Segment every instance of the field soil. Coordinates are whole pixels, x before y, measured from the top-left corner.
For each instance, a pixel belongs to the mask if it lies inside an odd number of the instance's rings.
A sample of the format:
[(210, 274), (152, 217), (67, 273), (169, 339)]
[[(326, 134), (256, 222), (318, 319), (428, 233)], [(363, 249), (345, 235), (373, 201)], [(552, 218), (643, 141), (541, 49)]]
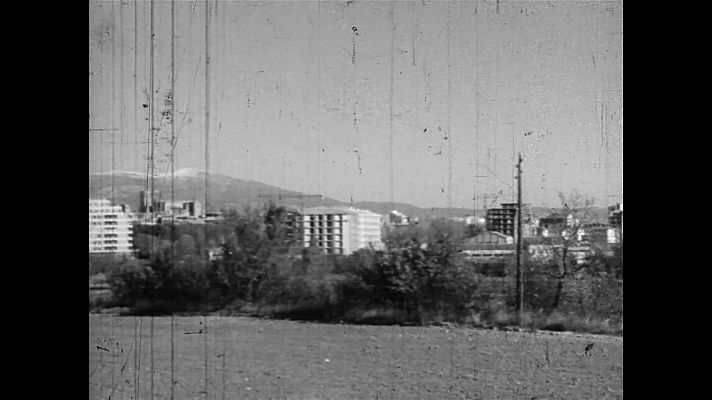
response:
[(174, 399), (527, 399), (623, 399), (623, 337), (543, 332), (508, 332), (465, 328), (339, 325), (237, 317), (125, 317), (89, 314), (89, 381), (90, 399), (170, 399), (172, 390)]

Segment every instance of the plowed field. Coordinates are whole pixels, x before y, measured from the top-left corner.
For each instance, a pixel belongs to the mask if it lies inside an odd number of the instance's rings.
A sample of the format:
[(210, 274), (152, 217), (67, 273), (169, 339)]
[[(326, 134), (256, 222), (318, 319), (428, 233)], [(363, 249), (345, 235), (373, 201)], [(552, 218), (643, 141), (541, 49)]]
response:
[[(192, 399), (558, 399), (618, 399), (623, 397), (623, 339), (619, 337), (553, 333), (508, 332), (462, 328), (336, 325), (232, 317), (175, 317), (171, 335), (171, 317), (117, 317), (105, 315), (89, 315), (89, 386), (91, 399), (168, 399)], [(594, 344), (587, 355), (584, 350), (589, 344)]]

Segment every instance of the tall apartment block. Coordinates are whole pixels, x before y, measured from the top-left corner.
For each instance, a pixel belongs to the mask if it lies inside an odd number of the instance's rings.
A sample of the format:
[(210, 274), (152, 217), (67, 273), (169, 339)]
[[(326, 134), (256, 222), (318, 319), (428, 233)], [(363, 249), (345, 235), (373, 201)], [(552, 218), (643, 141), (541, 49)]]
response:
[(510, 236), (515, 237), (516, 231), (517, 203), (502, 203), (502, 208), (498, 208), (488, 209), (486, 215), (486, 230), (493, 232), (499, 232)]
[(132, 251), (132, 219), (125, 208), (121, 206), (112, 206), (108, 200), (95, 200), (89, 199), (89, 253), (128, 253)]
[(371, 245), (378, 246), (382, 244), (381, 240), (382, 216), (369, 211), (350, 208), (328, 207), (312, 207), (295, 214), (293, 219), (297, 227), (301, 227), (304, 246), (308, 247), (313, 244), (323, 249), (325, 254), (335, 254), (348, 255), (359, 249)]

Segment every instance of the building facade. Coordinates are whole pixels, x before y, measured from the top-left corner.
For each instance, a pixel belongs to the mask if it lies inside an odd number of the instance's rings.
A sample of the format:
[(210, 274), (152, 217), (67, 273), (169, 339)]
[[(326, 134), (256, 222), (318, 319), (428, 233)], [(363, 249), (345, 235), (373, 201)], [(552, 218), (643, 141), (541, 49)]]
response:
[(125, 212), (123, 206), (112, 206), (109, 201), (104, 199), (98, 200), (89, 199), (89, 253), (130, 253), (132, 250), (132, 227), (133, 219), (129, 213)]
[(295, 213), (294, 218), (298, 235), (301, 230), (301, 235), (304, 247), (309, 247), (313, 245), (320, 247), (325, 254), (347, 254), (350, 247), (350, 236), (348, 220), (348, 215), (342, 210), (338, 208), (322, 207), (315, 207), (306, 209), (299, 213)]
[(516, 237), (516, 227), (517, 205), (516, 203), (503, 203), (501, 208), (496, 208), (488, 209), (486, 215), (486, 230), (493, 232), (499, 232), (509, 236)]
[(608, 207), (609, 213), (608, 221), (611, 227), (618, 228), (622, 227), (623, 214), (622, 203), (620, 203), (613, 206)]
[(384, 221), (383, 216), (377, 213), (365, 210), (351, 208), (347, 210), (348, 214), (348, 220), (350, 237), (349, 244), (351, 248), (349, 253), (372, 245), (377, 248), (381, 247), (383, 244), (381, 240), (382, 230)]
[(359, 249), (373, 245), (377, 247), (381, 245), (381, 231), (383, 223), (383, 217), (379, 214), (368, 211), (351, 208), (327, 207), (313, 207), (294, 214), (293, 218), (294, 224), (301, 233), (304, 247), (317, 246), (321, 248), (325, 254), (348, 255)]
[(174, 216), (177, 218), (196, 218), (202, 215), (202, 208), (201, 203), (194, 200), (189, 201), (177, 201), (173, 202), (169, 201), (160, 201), (156, 202), (156, 208), (155, 212), (163, 216)]

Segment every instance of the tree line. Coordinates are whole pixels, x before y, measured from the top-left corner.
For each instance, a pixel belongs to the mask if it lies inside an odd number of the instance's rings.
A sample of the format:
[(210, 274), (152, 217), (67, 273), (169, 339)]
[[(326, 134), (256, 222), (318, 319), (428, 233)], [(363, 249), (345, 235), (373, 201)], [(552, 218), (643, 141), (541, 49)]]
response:
[[(107, 274), (113, 297), (102, 307), (119, 306), (140, 314), (197, 313), (216, 312), (226, 314), (242, 313), (265, 316), (368, 323), (406, 323), (423, 324), (446, 321), (487, 326), (510, 325), (514, 320), (514, 266), (509, 262), (474, 263), (461, 252), (463, 241), (477, 232), (465, 224), (439, 219), (403, 227), (385, 228), (383, 249), (365, 248), (346, 256), (326, 255), (316, 246), (305, 247), (289, 223), (285, 208), (269, 205), (264, 208), (227, 212), (222, 224), (137, 226), (134, 231), (135, 259), (122, 260)], [(566, 254), (545, 262), (524, 261), (524, 305), (523, 324), (536, 328), (616, 333), (622, 325), (622, 244), (613, 255), (595, 254), (581, 264)], [(207, 251), (220, 248), (221, 256), (211, 259)]]

